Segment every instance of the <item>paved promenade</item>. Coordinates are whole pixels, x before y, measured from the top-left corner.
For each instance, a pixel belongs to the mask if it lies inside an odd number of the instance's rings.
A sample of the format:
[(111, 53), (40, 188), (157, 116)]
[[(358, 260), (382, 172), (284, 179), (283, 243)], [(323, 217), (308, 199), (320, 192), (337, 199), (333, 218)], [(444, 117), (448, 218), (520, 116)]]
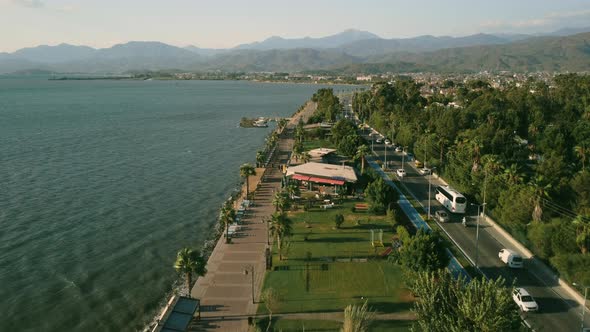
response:
[[(254, 316), (256, 312), (265, 271), (264, 254), (268, 239), (267, 226), (264, 220), (269, 219), (274, 210), (272, 203), (274, 193), (279, 190), (282, 176), (281, 170), (277, 166), (289, 159), (293, 143), (293, 129), (302, 115), (305, 121), (315, 109), (315, 105), (309, 104), (304, 111), (292, 118), (280, 138), (278, 148), (255, 193), (254, 198), (255, 205), (249, 208), (245, 218), (243, 228), (236, 237), (232, 238), (232, 243), (227, 244), (223, 237), (219, 240), (209, 259), (207, 266), (208, 271), (206, 275), (198, 279), (191, 292), (192, 296), (201, 300), (201, 319), (192, 323), (190, 331), (236, 331), (243, 332), (248, 330), (247, 316)], [(252, 266), (254, 271), (254, 279), (251, 272)], [(248, 275), (244, 272), (249, 269)]]

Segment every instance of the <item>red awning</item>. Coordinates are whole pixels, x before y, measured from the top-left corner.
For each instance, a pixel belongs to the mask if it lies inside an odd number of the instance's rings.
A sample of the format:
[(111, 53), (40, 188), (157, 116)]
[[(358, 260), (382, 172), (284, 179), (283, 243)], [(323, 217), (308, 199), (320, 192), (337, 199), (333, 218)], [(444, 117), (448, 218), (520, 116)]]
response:
[(297, 180), (305, 181), (309, 181), (310, 177), (308, 176), (298, 174), (294, 174), (292, 177), (292, 179)]
[(310, 176), (309, 181), (319, 183), (329, 184), (336, 185), (344, 185), (345, 181), (341, 180), (337, 180), (329, 179), (315, 177), (311, 177)]

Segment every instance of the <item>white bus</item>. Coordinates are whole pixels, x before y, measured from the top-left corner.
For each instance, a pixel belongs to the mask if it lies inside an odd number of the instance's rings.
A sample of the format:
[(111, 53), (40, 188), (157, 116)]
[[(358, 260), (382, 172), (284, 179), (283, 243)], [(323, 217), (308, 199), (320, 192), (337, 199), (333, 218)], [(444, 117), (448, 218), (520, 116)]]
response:
[(447, 209), (453, 213), (465, 213), (466, 208), (467, 204), (466, 198), (460, 193), (454, 189), (448, 186), (438, 186), (436, 189), (436, 193), (435, 198)]

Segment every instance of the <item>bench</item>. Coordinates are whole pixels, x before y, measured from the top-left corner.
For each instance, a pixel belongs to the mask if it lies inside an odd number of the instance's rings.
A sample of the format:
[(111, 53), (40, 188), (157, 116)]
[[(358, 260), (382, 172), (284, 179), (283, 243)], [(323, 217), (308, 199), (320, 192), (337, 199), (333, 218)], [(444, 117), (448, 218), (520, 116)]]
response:
[(369, 207), (368, 204), (355, 204), (355, 211), (368, 211)]

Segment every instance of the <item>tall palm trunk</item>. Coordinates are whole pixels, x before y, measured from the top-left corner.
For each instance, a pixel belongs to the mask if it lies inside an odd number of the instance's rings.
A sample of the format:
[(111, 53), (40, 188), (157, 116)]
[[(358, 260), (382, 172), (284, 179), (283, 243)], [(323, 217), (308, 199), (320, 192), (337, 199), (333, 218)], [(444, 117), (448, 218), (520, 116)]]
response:
[(192, 298), (191, 293), (192, 277), (192, 273), (188, 272), (186, 274), (187, 283), (187, 287), (189, 299), (191, 296)]
[(364, 174), (365, 158), (363, 155), (361, 158), (361, 174)]
[(282, 243), (281, 236), (279, 235), (277, 235), (277, 246), (279, 254), (279, 258), (282, 262)]
[(246, 176), (246, 199), (249, 199), (249, 176)]

